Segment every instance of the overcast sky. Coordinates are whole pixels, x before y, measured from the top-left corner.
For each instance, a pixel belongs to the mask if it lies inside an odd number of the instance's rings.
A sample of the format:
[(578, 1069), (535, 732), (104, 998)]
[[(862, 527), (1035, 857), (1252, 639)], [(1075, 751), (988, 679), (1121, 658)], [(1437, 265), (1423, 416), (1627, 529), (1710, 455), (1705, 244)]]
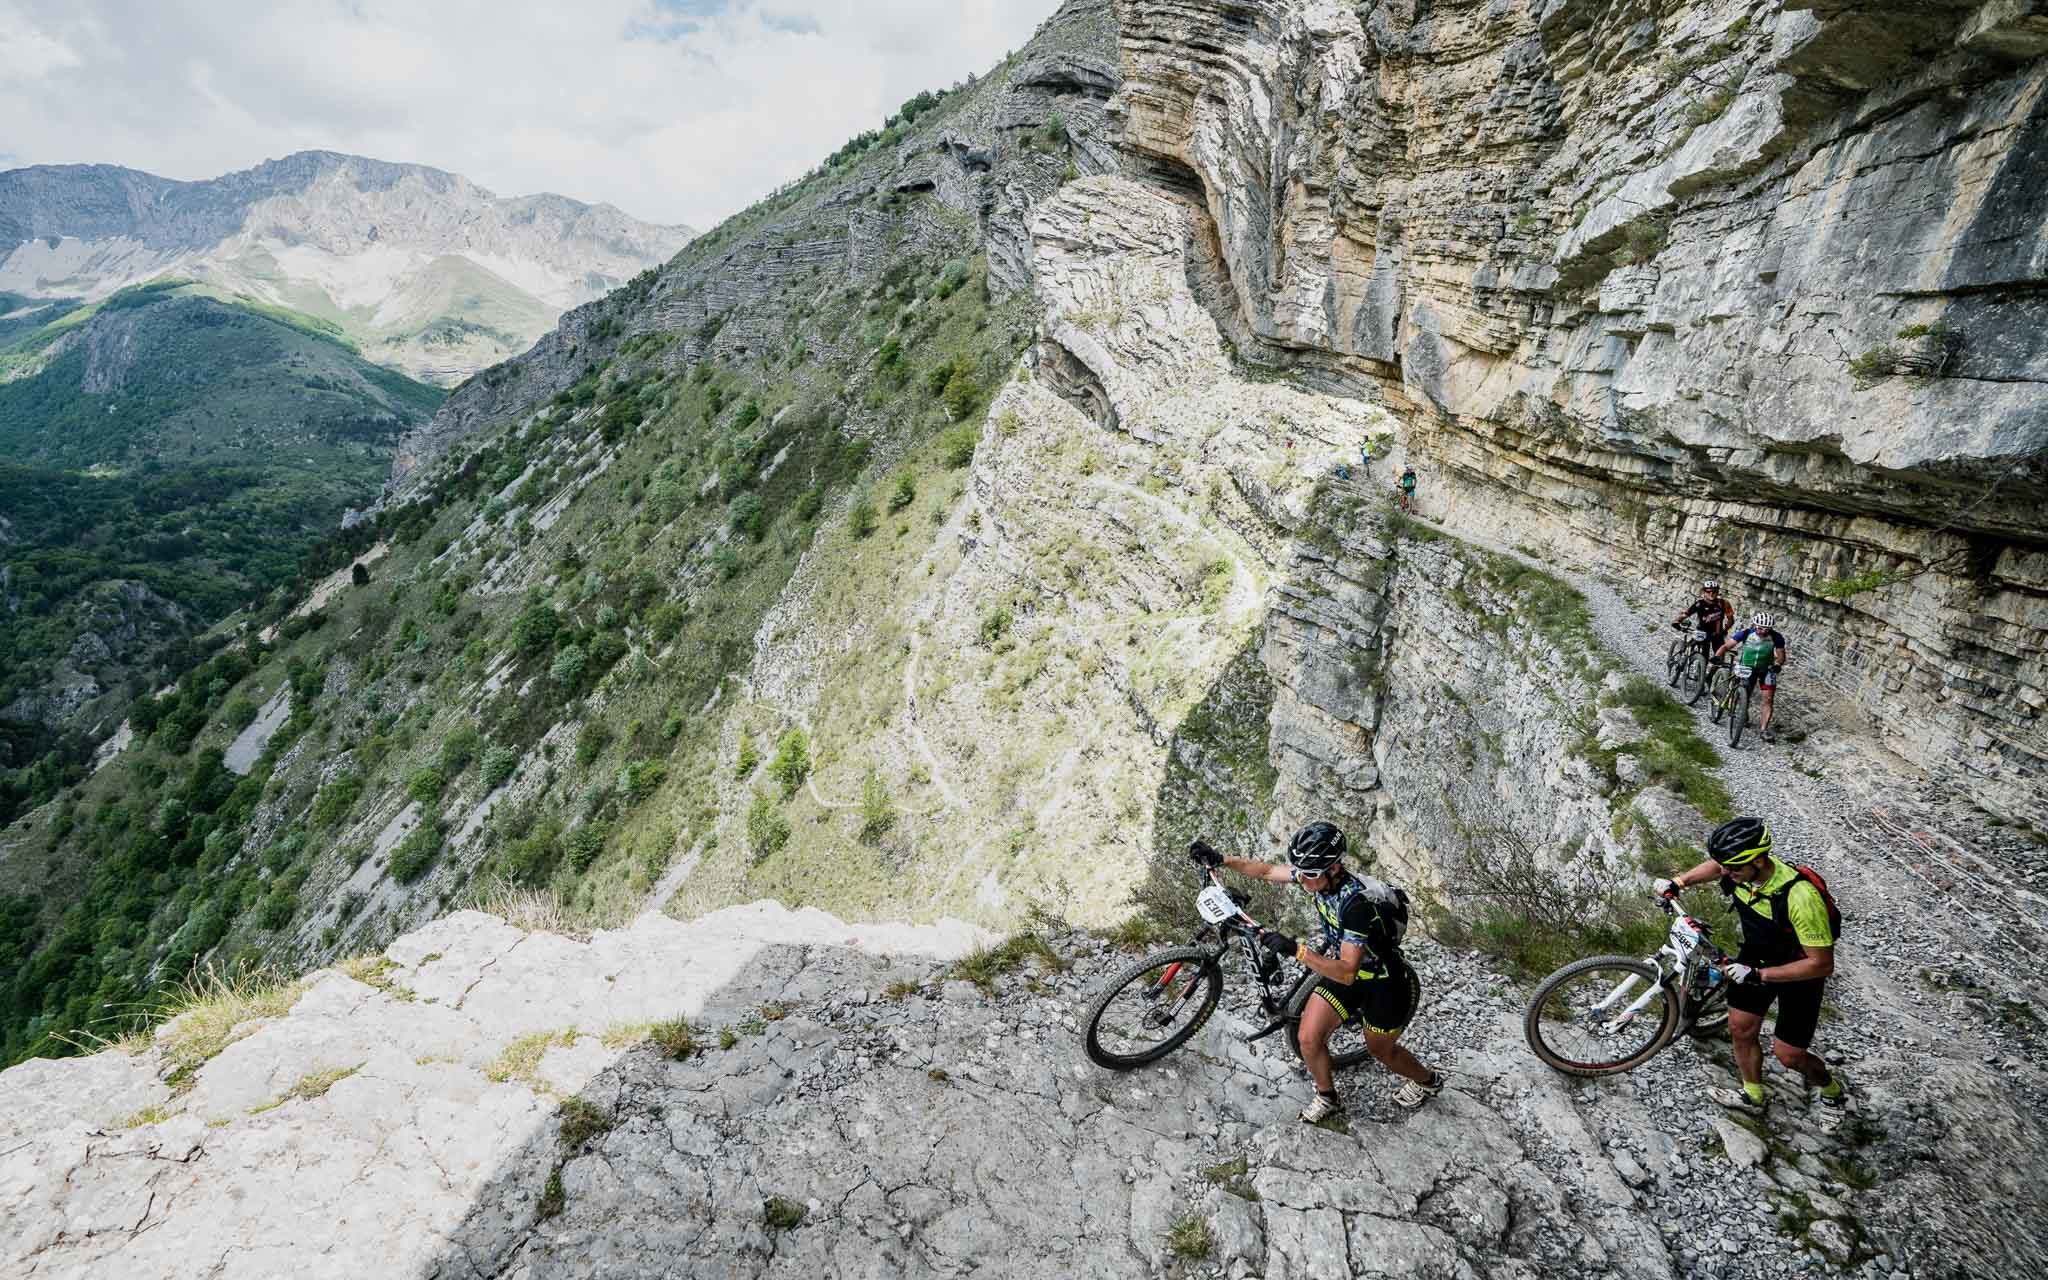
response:
[(116, 163), (183, 180), (211, 177), (302, 149), (330, 149), (451, 169), (505, 196), (551, 191), (587, 201), (607, 201), (642, 219), (708, 227), (809, 168), (852, 135), (875, 126), (911, 94), (981, 73), (1028, 38), (1058, 0), (0, 0), (0, 169), (35, 163)]

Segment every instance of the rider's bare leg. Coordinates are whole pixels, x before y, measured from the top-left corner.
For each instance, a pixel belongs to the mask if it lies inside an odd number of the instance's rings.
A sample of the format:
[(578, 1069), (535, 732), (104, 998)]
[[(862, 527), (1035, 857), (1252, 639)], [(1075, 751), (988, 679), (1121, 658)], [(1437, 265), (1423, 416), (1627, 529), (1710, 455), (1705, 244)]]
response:
[(1824, 1087), (1830, 1083), (1833, 1077), (1825, 1061), (1804, 1047), (1792, 1045), (1781, 1039), (1774, 1039), (1774, 1055), (1781, 1064), (1801, 1075), (1811, 1086)]
[(1364, 1035), (1368, 1048), (1376, 1060), (1393, 1073), (1421, 1084), (1428, 1084), (1432, 1077), (1432, 1072), (1421, 1064), (1406, 1047), (1399, 1043), (1397, 1035), (1365, 1030)]
[(1733, 1052), (1741, 1079), (1748, 1084), (1759, 1084), (1762, 1079), (1762, 1054), (1759, 1036), (1762, 1023), (1761, 1015), (1730, 1008), (1728, 1016), (1728, 1024)]
[(1340, 1022), (1335, 1009), (1324, 998), (1312, 997), (1304, 1004), (1299, 1027), (1299, 1040), (1302, 1057), (1319, 1093), (1334, 1093), (1332, 1066), (1328, 1046), (1329, 1039)]
[(1772, 721), (1774, 702), (1774, 687), (1766, 685), (1761, 689), (1762, 703), (1762, 714), (1760, 724), (1760, 731), (1768, 735)]

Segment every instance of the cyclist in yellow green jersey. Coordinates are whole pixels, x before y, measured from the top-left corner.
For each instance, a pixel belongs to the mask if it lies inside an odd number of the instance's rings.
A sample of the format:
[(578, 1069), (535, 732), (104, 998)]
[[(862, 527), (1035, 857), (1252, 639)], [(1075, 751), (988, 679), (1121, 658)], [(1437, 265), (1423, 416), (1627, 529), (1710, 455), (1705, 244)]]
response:
[(1741, 816), (1717, 827), (1707, 840), (1708, 861), (1652, 886), (1660, 893), (1672, 893), (1717, 879), (1740, 920), (1743, 938), (1737, 960), (1728, 966), (1729, 1027), (1742, 1088), (1710, 1088), (1709, 1097), (1724, 1107), (1760, 1117), (1766, 1113), (1760, 1032), (1764, 1015), (1777, 1003), (1773, 1048), (1776, 1059), (1819, 1091), (1822, 1125), (1831, 1129), (1841, 1120), (1847, 1096), (1845, 1081), (1809, 1048), (1818, 1023), (1826, 981), (1834, 970), (1834, 949), (1842, 928), (1840, 915), (1818, 874), (1772, 857), (1772, 836), (1761, 819)]

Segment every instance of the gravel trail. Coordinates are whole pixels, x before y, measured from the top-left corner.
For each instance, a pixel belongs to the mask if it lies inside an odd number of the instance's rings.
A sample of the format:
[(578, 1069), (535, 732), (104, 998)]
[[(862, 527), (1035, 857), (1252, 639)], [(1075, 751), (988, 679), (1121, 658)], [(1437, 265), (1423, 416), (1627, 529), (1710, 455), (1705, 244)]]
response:
[[(1734, 750), (1700, 704), (1694, 711), (1699, 731), (1722, 755), (1718, 773), (1741, 811), (1766, 818), (1781, 856), (1820, 870), (1846, 912), (1843, 952), (1814, 1050), (1845, 1071), (1855, 1097), (1844, 1132), (1828, 1134), (1796, 1077), (1764, 1057), (1772, 1107), (1769, 1152), (1757, 1170), (1767, 1195), (1726, 1208), (1719, 1230), (1699, 1230), (1700, 1195), (1748, 1163), (1745, 1142), (1699, 1093), (1735, 1074), (1725, 1041), (1677, 1046), (1625, 1077), (1576, 1085), (1578, 1102), (1615, 1152), (1647, 1165), (1675, 1144), (1701, 1182), (1657, 1178), (1638, 1185), (1646, 1211), (1658, 1213), (1685, 1273), (1703, 1280), (1833, 1273), (1897, 1280), (1903, 1276), (2019, 1274), (2048, 1266), (2048, 1234), (2038, 1225), (2048, 1204), (2048, 1042), (2035, 978), (2048, 954), (2042, 850), (1994, 827), (1943, 781), (1888, 755), (1848, 701), (1802, 673), (1796, 630), (1772, 745), (1749, 732)], [(1681, 605), (1686, 584), (1660, 587), (1643, 603), (1636, 588), (1554, 564), (1536, 564), (1582, 591), (1598, 638), (1634, 670), (1663, 686), (1668, 619)], [(1465, 958), (1440, 953), (1432, 958), (1458, 981), (1484, 984), (1486, 974)], [(1476, 1026), (1457, 1018), (1445, 1036), (1418, 1036), (1418, 1053), (1434, 1039), (1450, 1054)], [(1527, 564), (1531, 557), (1452, 527), (1450, 533)], [(1815, 1205), (1842, 1214), (1811, 1217)]]

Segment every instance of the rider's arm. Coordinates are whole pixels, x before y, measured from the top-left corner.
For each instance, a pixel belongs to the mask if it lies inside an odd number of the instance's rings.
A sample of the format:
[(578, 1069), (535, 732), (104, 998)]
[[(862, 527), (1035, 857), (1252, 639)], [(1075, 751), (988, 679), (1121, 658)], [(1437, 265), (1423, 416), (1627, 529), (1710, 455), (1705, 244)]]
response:
[(1354, 979), (1360, 969), (1364, 949), (1359, 943), (1345, 942), (1334, 957), (1322, 955), (1303, 945), (1296, 957), (1304, 966), (1327, 978), (1340, 982), (1348, 983)]
[(1675, 887), (1683, 889), (1718, 880), (1726, 873), (1717, 861), (1709, 859), (1671, 878)]
[(1789, 964), (1760, 968), (1757, 972), (1758, 980), (1768, 983), (1784, 983), (1828, 978), (1834, 972), (1833, 947), (1803, 946), (1804, 954), (1802, 958)]
[(1275, 883), (1290, 883), (1293, 878), (1290, 867), (1259, 860), (1226, 855), (1223, 860), (1223, 867), (1249, 877)]

